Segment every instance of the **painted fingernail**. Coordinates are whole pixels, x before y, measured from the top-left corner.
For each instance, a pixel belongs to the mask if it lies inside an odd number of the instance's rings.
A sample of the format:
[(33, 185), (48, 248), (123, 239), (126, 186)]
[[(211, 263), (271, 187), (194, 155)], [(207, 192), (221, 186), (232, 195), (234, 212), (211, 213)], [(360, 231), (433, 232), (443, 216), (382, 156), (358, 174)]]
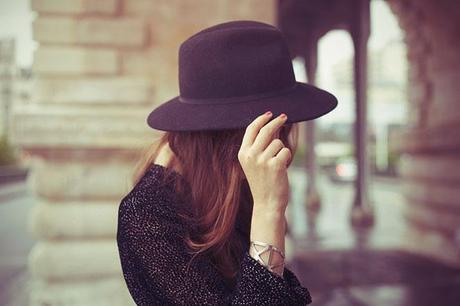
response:
[(272, 112), (271, 111), (268, 111), (263, 115), (270, 116), (272, 115)]

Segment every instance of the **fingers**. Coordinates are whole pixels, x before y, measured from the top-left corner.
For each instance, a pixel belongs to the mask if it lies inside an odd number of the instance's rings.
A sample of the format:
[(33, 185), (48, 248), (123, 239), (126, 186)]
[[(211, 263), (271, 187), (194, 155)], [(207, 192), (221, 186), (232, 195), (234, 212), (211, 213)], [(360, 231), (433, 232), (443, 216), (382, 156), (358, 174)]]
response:
[(292, 157), (292, 155), (290, 149), (286, 147), (283, 147), (278, 153), (275, 157), (278, 161), (284, 165), (288, 165)]
[(265, 114), (260, 115), (249, 124), (246, 128), (245, 134), (244, 134), (241, 147), (243, 148), (252, 146), (257, 135), (260, 129), (269, 121), (273, 114), (271, 112), (268, 116), (265, 112)]
[(287, 118), (287, 116), (284, 117), (280, 115), (272, 120), (261, 128), (258, 133), (256, 138), (252, 146), (253, 150), (257, 152), (262, 152), (268, 145), (273, 138), (273, 136), (277, 130), (279, 130), (284, 123), (286, 122)]
[(264, 159), (269, 159), (274, 157), (284, 146), (283, 142), (278, 138), (274, 138), (262, 154), (264, 157)]

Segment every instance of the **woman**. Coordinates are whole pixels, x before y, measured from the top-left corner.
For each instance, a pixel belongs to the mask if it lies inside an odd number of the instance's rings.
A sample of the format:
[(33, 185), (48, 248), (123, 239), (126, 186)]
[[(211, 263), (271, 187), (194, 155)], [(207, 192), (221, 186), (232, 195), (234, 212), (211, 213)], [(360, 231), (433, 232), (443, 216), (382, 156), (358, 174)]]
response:
[(284, 239), (287, 224), (284, 215), (289, 199), (289, 186), (287, 172), (297, 145), (298, 129), (296, 122), (310, 120), (322, 116), (336, 107), (337, 101), (333, 95), (316, 87), (295, 81), (290, 55), (284, 37), (276, 27), (256, 21), (242, 20), (219, 24), (196, 33), (181, 44), (179, 51), (179, 79), (180, 95), (158, 106), (146, 117), (150, 128), (166, 131), (139, 163), (132, 190), (122, 200), (119, 207), (117, 239), (123, 273), (130, 293), (137, 305), (306, 305), (312, 302), (308, 289), (302, 286), (292, 271), (284, 263)]

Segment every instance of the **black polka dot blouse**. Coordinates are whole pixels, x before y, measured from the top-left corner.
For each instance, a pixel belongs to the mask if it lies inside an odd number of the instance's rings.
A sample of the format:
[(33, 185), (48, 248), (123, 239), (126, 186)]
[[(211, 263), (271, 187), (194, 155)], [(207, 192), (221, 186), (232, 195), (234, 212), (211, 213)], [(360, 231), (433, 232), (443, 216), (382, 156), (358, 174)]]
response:
[[(285, 266), (283, 277), (269, 270), (249, 255), (249, 233), (240, 230), (241, 227), (235, 226), (246, 243), (235, 285), (230, 287), (213, 264), (203, 256), (195, 259), (187, 266), (192, 256), (187, 251), (185, 243), (181, 238), (186, 227), (176, 213), (177, 202), (171, 185), (160, 185), (160, 179), (165, 169), (162, 165), (153, 164), (131, 191), (121, 200), (118, 211), (117, 242), (124, 279), (131, 295), (137, 305), (286, 305), (306, 305), (312, 302), (308, 288), (302, 287), (294, 273)], [(176, 171), (174, 178), (183, 178)]]

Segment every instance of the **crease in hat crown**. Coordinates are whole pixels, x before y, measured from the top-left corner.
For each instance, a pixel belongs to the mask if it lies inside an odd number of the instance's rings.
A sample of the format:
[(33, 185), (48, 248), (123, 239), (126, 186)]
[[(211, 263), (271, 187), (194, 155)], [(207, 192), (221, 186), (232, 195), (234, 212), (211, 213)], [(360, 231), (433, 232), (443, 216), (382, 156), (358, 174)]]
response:
[(280, 31), (275, 26), (265, 23), (257, 21), (249, 20), (234, 20), (215, 25), (204, 29), (194, 34), (181, 43), (181, 46), (192, 40), (198, 36), (200, 36), (218, 31), (222, 31), (241, 30), (251, 28), (257, 28), (264, 29)]
[(272, 25), (261, 22), (248, 20), (237, 20), (218, 24), (195, 33), (181, 44), (179, 50), (179, 84), (180, 92), (179, 101), (186, 103), (199, 103), (212, 99), (217, 102), (225, 103), (227, 99), (239, 98), (244, 99), (249, 96), (273, 94), (294, 87), (295, 83), (295, 78), (290, 55), (285, 38), (279, 29)]

